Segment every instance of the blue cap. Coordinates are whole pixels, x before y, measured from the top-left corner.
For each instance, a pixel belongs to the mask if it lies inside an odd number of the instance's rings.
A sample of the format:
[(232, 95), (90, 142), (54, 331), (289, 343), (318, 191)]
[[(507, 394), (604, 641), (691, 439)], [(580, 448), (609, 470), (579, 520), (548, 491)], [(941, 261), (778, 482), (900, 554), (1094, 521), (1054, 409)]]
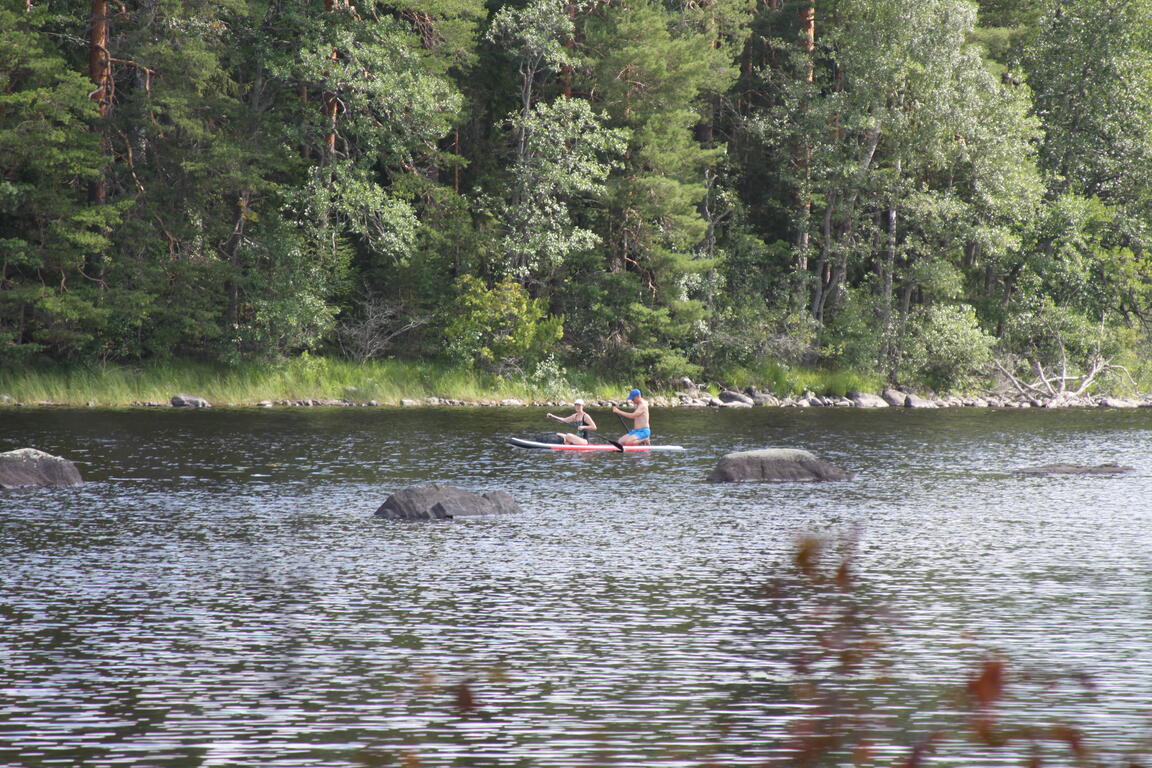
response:
[(634, 388), (628, 393), (627, 401), (631, 401), (636, 398), (641, 396), (640, 390)]

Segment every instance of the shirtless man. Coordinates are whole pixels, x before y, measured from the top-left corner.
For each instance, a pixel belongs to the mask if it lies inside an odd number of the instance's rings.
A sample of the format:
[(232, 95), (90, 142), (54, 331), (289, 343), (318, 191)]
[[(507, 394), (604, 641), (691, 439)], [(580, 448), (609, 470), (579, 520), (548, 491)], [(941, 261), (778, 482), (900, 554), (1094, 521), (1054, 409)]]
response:
[(635, 445), (649, 440), (651, 433), (649, 425), (649, 410), (648, 405), (642, 397), (639, 389), (632, 389), (628, 396), (627, 401), (634, 403), (632, 412), (622, 410), (614, 406), (611, 411), (620, 416), (632, 420), (633, 428), (626, 434), (620, 437), (617, 441), (622, 445)]
[(576, 399), (574, 403), (575, 413), (565, 417), (559, 417), (551, 413), (545, 414), (550, 418), (576, 426), (580, 431), (576, 434), (562, 432), (557, 434), (566, 444), (581, 445), (588, 445), (588, 430), (596, 431), (598, 428), (591, 416), (584, 411), (584, 403), (582, 399)]

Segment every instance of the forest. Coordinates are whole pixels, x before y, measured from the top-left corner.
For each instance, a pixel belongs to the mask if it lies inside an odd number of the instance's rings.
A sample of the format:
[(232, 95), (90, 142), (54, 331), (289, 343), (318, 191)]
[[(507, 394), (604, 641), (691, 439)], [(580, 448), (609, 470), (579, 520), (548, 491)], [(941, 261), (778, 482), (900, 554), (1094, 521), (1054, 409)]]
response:
[(504, 376), (560, 378), (576, 370), (618, 375), (659, 387), (685, 376), (755, 379), (791, 365), (867, 372), (886, 382), (941, 391), (975, 386), (996, 375), (1022, 383), (1075, 388), (1110, 375), (1147, 388), (1152, 279), (1146, 244), (1152, 222), (1152, 0), (109, 0), (5, 0), (0, 8), (0, 367), (125, 364), (174, 359), (230, 365), (309, 354), (351, 360), (427, 361)]

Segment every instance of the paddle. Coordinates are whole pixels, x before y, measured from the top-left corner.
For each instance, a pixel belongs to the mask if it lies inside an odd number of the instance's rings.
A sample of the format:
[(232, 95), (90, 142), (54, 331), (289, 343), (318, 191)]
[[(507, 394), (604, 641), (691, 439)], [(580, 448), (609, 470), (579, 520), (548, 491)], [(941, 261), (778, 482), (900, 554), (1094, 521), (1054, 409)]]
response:
[(618, 419), (627, 433), (631, 428), (625, 420), (624, 417), (617, 413), (616, 414)]
[(624, 448), (622, 444), (616, 441), (612, 440), (601, 434), (592, 430), (584, 429), (588, 434), (594, 435), (604, 440), (614, 446), (617, 451), (623, 452)]

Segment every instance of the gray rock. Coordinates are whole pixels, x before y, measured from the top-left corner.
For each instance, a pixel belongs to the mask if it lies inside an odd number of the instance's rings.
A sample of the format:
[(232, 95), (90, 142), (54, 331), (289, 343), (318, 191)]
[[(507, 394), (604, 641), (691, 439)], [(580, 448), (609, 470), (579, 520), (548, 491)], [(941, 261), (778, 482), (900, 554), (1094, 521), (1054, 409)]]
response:
[(917, 408), (924, 409), (939, 408), (938, 404), (914, 394), (909, 393), (906, 397), (905, 402), (905, 406), (909, 408)]
[(522, 511), (511, 495), (503, 491), (494, 491), (481, 494), (451, 486), (432, 484), (433, 485), (411, 487), (398, 491), (390, 496), (375, 512), (375, 516), (395, 520), (440, 520), (514, 513)]
[(1119, 474), (1134, 471), (1133, 467), (1119, 465), (1110, 463), (1093, 466), (1078, 465), (1062, 463), (1058, 463), (1039, 467), (1019, 469), (1015, 471), (1020, 474), (1090, 474), (1094, 475)]
[(211, 407), (211, 403), (202, 397), (182, 393), (172, 396), (171, 403), (172, 407), (185, 408), (206, 408)]
[(72, 461), (31, 448), (24, 448), (0, 453), (0, 488), (38, 487), (43, 486), (77, 486), (83, 484), (82, 477)]
[(905, 407), (907, 400), (907, 394), (887, 387), (882, 390), (881, 397), (885, 401), (891, 406), (898, 407)]
[(852, 474), (818, 458), (807, 451), (796, 449), (765, 449), (726, 454), (707, 477), (708, 482), (773, 481), (802, 481), (847, 480), (853, 478)]
[(749, 406), (754, 405), (754, 398), (743, 393), (731, 390), (724, 390), (717, 396), (724, 404), (732, 404), (737, 403)]
[(1100, 400), (1100, 407), (1119, 409), (1135, 408), (1139, 407), (1138, 401), (1122, 398), (1106, 397)]
[(778, 407), (780, 404), (780, 400), (772, 394), (764, 392), (757, 392), (753, 398), (755, 405), (767, 407)]

